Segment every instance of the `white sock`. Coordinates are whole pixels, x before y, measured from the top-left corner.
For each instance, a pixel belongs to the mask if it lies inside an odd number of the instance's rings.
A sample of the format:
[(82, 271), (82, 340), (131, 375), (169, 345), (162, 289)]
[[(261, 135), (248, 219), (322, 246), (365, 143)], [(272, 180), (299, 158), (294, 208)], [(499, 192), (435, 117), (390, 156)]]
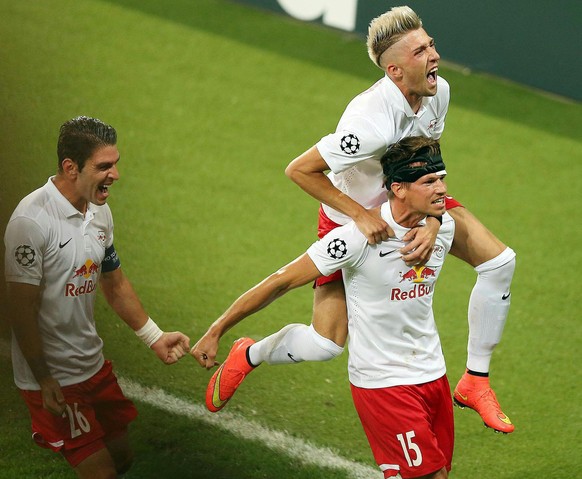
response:
[(479, 275), (470, 297), (468, 314), (469, 330), (467, 368), (477, 372), (488, 373), (492, 354), (495, 347), (500, 341), (509, 311), (510, 303), (510, 287), (515, 267), (515, 252), (510, 248), (506, 248), (500, 255), (476, 267), (475, 270)]
[(252, 364), (257, 366), (264, 361), (270, 364), (286, 364), (307, 361), (325, 361), (330, 360), (342, 353), (344, 348), (339, 346), (332, 341), (318, 334), (313, 327), (302, 324), (290, 324), (275, 333), (252, 345), (249, 350), (249, 357)]

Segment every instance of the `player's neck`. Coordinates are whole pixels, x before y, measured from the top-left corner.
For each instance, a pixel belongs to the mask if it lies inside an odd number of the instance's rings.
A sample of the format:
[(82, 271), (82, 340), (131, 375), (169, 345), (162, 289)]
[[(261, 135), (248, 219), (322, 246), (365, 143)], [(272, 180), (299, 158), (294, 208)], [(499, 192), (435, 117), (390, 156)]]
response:
[(390, 205), (393, 219), (398, 224), (403, 227), (408, 228), (412, 228), (418, 225), (420, 221), (426, 218), (426, 214), (416, 211), (412, 210), (403, 203), (396, 198), (395, 198), (390, 201)]
[(416, 114), (421, 109), (422, 103), (424, 97), (416, 93), (412, 90), (406, 87), (406, 85), (402, 82), (394, 82), (400, 90), (405, 99), (409, 105), (412, 111)]
[(54, 185), (59, 191), (83, 216), (86, 212), (88, 207), (88, 202), (81, 196), (77, 194), (73, 185), (65, 178), (61, 175), (57, 174), (53, 180)]
[(423, 97), (417, 95), (412, 94), (405, 96), (405, 97), (410, 106), (412, 110), (415, 114), (419, 111), (422, 105), (422, 103)]

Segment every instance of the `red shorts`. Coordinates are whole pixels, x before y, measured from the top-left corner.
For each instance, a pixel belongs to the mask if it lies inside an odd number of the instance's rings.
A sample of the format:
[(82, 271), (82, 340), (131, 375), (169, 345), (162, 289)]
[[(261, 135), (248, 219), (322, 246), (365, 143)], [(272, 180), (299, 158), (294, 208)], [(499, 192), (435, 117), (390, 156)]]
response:
[[(325, 213), (321, 204), (319, 209), (318, 228), (318, 238), (322, 238), (329, 232), (336, 228), (341, 226), (340, 224), (336, 223), (329, 218)], [(334, 273), (328, 276), (321, 276), (315, 280), (314, 287), (317, 287), (329, 283), (342, 280), (342, 273), (340, 269)]]
[(30, 411), (32, 423), (33, 438), (39, 446), (49, 448), (56, 452), (61, 452), (73, 468), (85, 459), (104, 447), (106, 441), (124, 434), (127, 430), (127, 425), (137, 417), (137, 411), (133, 403), (125, 397), (112, 370), (112, 363), (106, 360), (100, 371), (84, 382), (61, 388), (66, 402), (66, 410), (62, 417), (58, 417), (43, 408), (42, 396), (40, 391), (19, 390)]
[(402, 478), (413, 478), (426, 475), (438, 471), (444, 467), (450, 472), (453, 454), (454, 434), (453, 409), (449, 384), (446, 375), (439, 379), (425, 384), (374, 389), (365, 389), (351, 386), (353, 400), (369, 442), (375, 459), (386, 479), (400, 474)]
[[(322, 206), (320, 204), (318, 223), (318, 236), (321, 240), (327, 233), (341, 225), (331, 220), (325, 213)], [(340, 269), (328, 276), (321, 276), (317, 278), (313, 286), (316, 287), (329, 283), (342, 280), (342, 273)], [(445, 201), (446, 209), (449, 210), (458, 207), (464, 207), (460, 203), (451, 196), (446, 196)]]

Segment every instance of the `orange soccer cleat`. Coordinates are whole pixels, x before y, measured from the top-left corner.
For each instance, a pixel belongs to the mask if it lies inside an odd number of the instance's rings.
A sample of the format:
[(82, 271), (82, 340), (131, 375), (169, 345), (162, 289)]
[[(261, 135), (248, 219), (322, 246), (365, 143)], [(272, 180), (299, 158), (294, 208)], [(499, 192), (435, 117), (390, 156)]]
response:
[(255, 367), (251, 366), (247, 360), (246, 350), (256, 342), (249, 338), (240, 338), (234, 342), (226, 359), (213, 375), (207, 387), (206, 394), (206, 407), (212, 412), (217, 412), (221, 410), (232, 397), (244, 379)]
[(471, 375), (466, 371), (455, 388), (453, 395), (455, 405), (461, 408), (467, 407), (476, 411), (481, 417), (486, 427), (492, 428), (497, 432), (508, 434), (513, 432), (515, 428), (508, 416), (503, 413), (494, 393), (490, 386), (488, 377), (483, 377)]

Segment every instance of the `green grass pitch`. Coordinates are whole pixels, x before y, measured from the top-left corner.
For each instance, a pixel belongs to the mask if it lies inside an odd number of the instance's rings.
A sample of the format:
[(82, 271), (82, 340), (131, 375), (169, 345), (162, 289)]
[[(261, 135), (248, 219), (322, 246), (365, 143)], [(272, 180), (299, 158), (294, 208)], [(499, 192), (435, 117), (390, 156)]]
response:
[[(116, 223), (116, 246), (125, 269), (152, 317), (166, 330), (183, 330), (195, 341), (215, 318), (243, 291), (305, 250), (315, 237), (317, 204), (283, 175), (287, 163), (333, 129), (347, 102), (379, 77), (380, 72), (369, 62), (362, 39), (221, 0), (96, 0), (0, 1), (0, 159), (0, 223), (2, 231), (17, 201), (56, 171), (56, 135), (61, 122), (79, 114), (96, 116), (118, 128), (121, 180), (113, 187), (110, 202)], [(581, 107), (497, 79), (442, 67), (440, 73), (451, 83), (452, 99), (443, 142), (450, 191), (518, 253), (510, 317), (492, 363), (492, 383), (505, 410), (516, 425), (516, 433), (504, 437), (485, 429), (475, 412), (455, 410), (456, 448), (451, 478), (571, 478), (579, 476), (582, 406), (580, 302), (582, 179)], [(350, 399), (345, 356), (328, 363), (262, 368), (247, 379), (228, 409), (256, 422), (331, 449), (344, 458), (374, 467), (374, 462)], [(255, 442), (241, 440), (201, 422), (184, 420), (137, 401), (140, 416), (132, 428), (137, 463), (125, 478), (345, 478), (347, 473), (304, 466)], [(164, 367), (106, 307), (101, 297), (97, 304), (98, 326), (119, 374), (141, 384), (158, 387), (181, 399), (201, 405), (209, 374), (188, 357), (175, 367)], [(0, 478), (72, 478), (63, 460), (34, 446), (29, 438), (27, 413), (15, 390), (8, 361), (0, 356)], [(436, 292), (435, 311), (452, 384), (464, 370), (467, 331), (466, 307), (476, 274), (466, 265), (451, 257)], [(310, 322), (312, 291), (306, 288), (292, 293), (233, 330), (224, 338), (219, 359), (225, 358), (231, 341), (244, 334), (260, 338), (290, 322)]]

